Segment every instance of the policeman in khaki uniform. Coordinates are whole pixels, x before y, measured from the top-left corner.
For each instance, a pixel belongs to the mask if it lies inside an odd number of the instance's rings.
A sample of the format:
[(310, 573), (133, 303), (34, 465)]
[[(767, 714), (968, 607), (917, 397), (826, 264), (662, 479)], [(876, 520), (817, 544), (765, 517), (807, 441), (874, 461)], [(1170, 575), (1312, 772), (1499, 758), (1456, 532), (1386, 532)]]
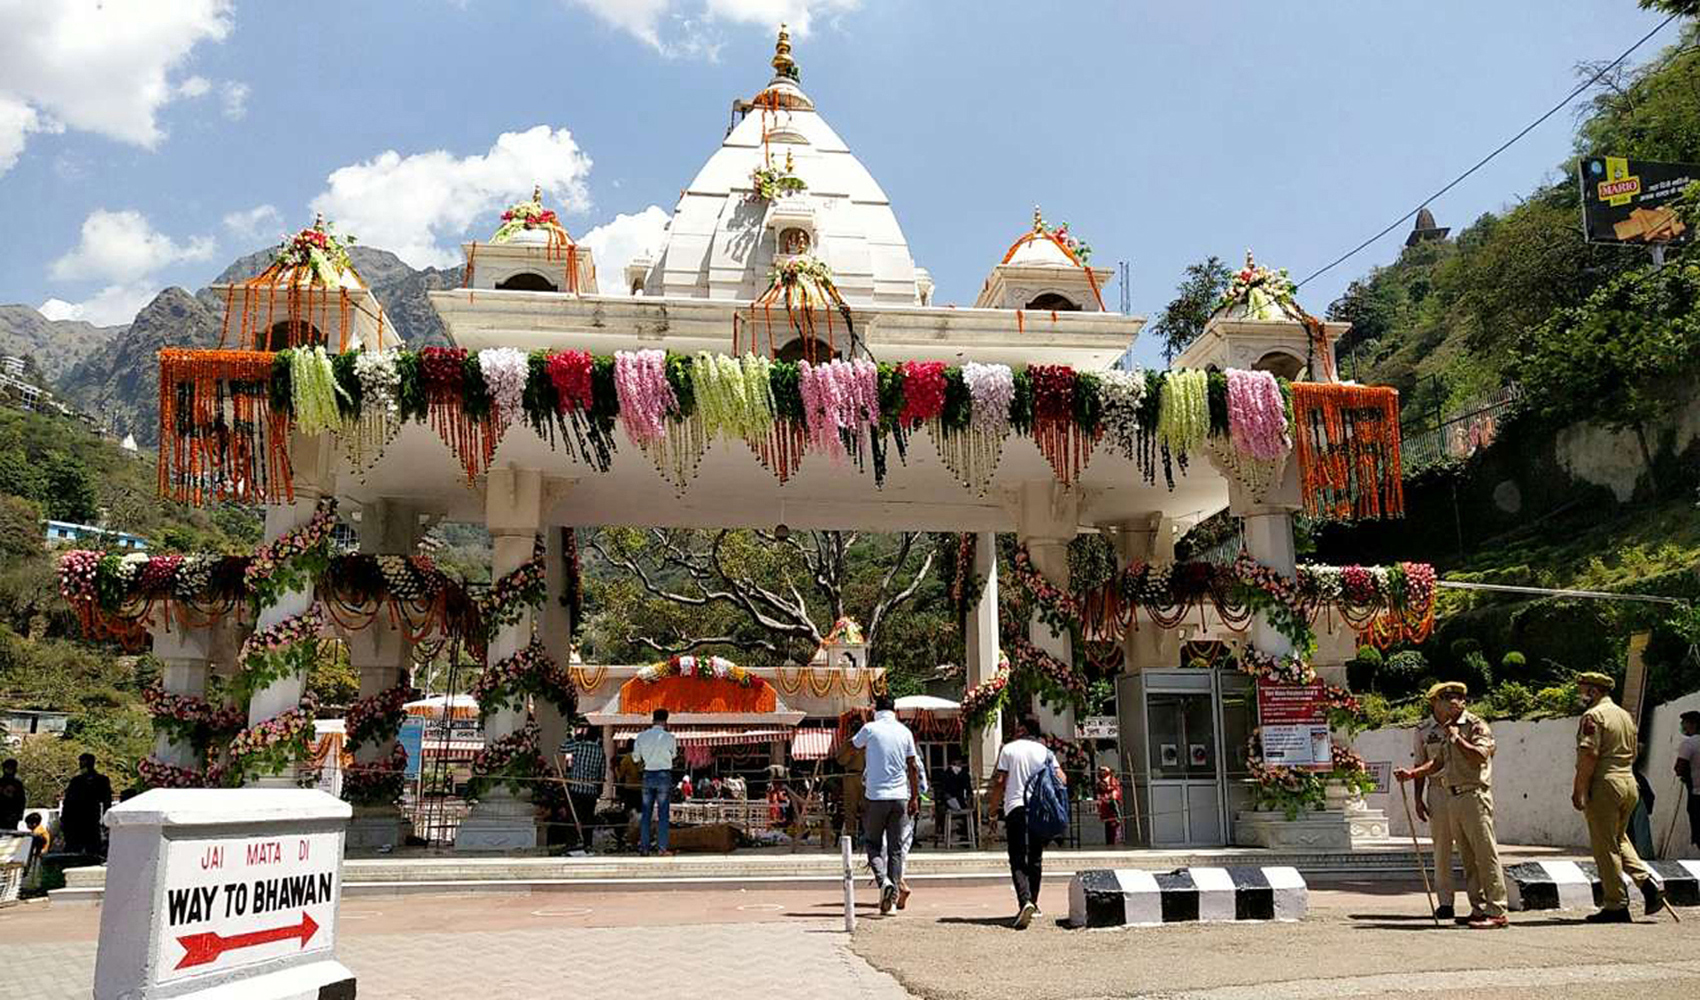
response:
[(1464, 867), (1479, 888), (1480, 910), (1457, 921), (1473, 929), (1491, 929), (1507, 927), (1507, 895), (1494, 832), (1491, 787), (1491, 760), (1496, 747), (1487, 723), (1465, 709), (1466, 686), (1461, 683), (1451, 682), (1432, 688), (1435, 715), (1444, 737), (1438, 756), (1417, 767), (1395, 772), (1399, 781), (1431, 776), (1450, 793), (1446, 814), (1452, 839), (1460, 850)]
[(1576, 676), (1579, 693), (1586, 706), (1578, 726), (1576, 766), (1572, 797), (1573, 806), (1584, 814), (1603, 892), (1602, 909), (1583, 919), (1595, 923), (1632, 923), (1623, 877), (1626, 872), (1643, 893), (1646, 912), (1651, 916), (1665, 906), (1661, 888), (1628, 839), (1627, 830), (1640, 795), (1632, 770), (1637, 751), (1637, 727), (1628, 712), (1614, 703), (1610, 696), (1616, 682), (1608, 675), (1591, 671)]
[[(1435, 916), (1439, 919), (1457, 919), (1459, 923), (1467, 923), (1470, 917), (1456, 918), (1453, 905), (1456, 889), (1453, 879), (1453, 841), (1449, 812), (1452, 794), (1441, 780), (1427, 780), (1419, 774), (1415, 779), (1416, 810), (1418, 820), (1429, 823), (1434, 853), (1437, 902)], [(1430, 687), (1427, 694), (1431, 714), (1418, 725), (1415, 734), (1414, 757), (1418, 767), (1440, 757), (1447, 738), (1440, 716), (1443, 709), (1442, 694), (1451, 689), (1463, 689), (1463, 685), (1454, 682), (1436, 684)], [(1465, 891), (1473, 915), (1485, 912), (1480, 887), (1473, 868), (1465, 865)]]

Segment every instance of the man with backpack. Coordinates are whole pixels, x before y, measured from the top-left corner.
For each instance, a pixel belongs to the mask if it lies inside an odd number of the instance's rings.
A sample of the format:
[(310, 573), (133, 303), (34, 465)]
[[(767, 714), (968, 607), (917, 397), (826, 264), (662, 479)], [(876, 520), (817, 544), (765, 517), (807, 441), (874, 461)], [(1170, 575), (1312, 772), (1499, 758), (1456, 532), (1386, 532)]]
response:
[(1041, 885), (1043, 851), (1047, 842), (1067, 831), (1069, 821), (1066, 777), (1054, 753), (1039, 740), (1042, 732), (1035, 716), (1024, 716), (1018, 722), (1015, 739), (1001, 747), (988, 799), (994, 829), (1000, 812), (1005, 824), (1009, 861), (1019, 909), (1012, 926), (1017, 929), (1026, 929), (1038, 911), (1037, 902)]

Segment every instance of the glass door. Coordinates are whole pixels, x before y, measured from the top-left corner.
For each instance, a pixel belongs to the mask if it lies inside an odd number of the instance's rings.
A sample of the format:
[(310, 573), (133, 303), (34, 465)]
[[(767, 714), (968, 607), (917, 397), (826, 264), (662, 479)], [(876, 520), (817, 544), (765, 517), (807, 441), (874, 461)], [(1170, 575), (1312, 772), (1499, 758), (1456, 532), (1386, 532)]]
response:
[(1144, 752), (1149, 793), (1148, 827), (1151, 846), (1219, 846), (1226, 842), (1223, 818), (1223, 778), (1217, 689), (1213, 673), (1188, 671), (1178, 675), (1167, 672), (1146, 671), (1144, 708), (1145, 728)]

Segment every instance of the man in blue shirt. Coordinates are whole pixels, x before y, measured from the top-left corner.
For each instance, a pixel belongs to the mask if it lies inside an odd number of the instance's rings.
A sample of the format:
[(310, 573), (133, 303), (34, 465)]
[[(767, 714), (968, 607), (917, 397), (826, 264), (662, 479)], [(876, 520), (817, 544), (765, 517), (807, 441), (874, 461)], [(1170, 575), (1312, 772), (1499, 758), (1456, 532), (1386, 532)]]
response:
[(640, 854), (647, 856), (653, 848), (650, 834), (652, 808), (657, 813), (659, 832), (659, 853), (664, 856), (673, 854), (669, 848), (670, 798), (673, 782), (672, 769), (678, 746), (676, 738), (665, 729), (669, 714), (666, 709), (656, 709), (652, 716), (652, 726), (633, 740), (633, 755), (643, 770), (643, 785), (639, 840)]
[(919, 814), (919, 755), (912, 732), (896, 718), (894, 700), (887, 691), (875, 694), (875, 718), (854, 735), (852, 745), (867, 751), (863, 782), (865, 799), (864, 834), (870, 865), (881, 888), (880, 913), (887, 914), (907, 901), (908, 891), (902, 889), (904, 864), (912, 819)]

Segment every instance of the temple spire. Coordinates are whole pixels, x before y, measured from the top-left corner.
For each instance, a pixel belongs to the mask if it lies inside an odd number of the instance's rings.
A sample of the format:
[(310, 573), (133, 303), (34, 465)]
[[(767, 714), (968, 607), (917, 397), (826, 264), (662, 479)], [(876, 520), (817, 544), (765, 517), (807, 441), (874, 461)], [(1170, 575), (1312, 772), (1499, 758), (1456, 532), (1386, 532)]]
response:
[(786, 25), (782, 24), (779, 30), (775, 48), (775, 52), (771, 64), (777, 76), (800, 82), (800, 71), (791, 54), (790, 36)]

